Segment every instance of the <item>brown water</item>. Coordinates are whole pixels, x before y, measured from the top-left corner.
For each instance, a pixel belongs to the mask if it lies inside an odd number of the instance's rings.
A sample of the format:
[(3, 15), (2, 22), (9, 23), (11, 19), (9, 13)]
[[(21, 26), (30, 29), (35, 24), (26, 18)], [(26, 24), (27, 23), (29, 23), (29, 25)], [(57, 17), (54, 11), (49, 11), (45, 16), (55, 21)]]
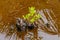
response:
[[(53, 10), (55, 15), (56, 15), (56, 24), (58, 24), (58, 31), (60, 34), (60, 1), (58, 0), (0, 0), (0, 23), (1, 21), (0, 25), (2, 26), (0, 26), (1, 31), (2, 30), (4, 29), (5, 30), (4, 28), (3, 25), (8, 25), (8, 23), (13, 24), (15, 24), (16, 19), (14, 18), (17, 17), (21, 17), (22, 19), (22, 15), (24, 15), (28, 13), (28, 7), (33, 6), (37, 8), (35, 9), (45, 9), (43, 8), (52, 9)], [(35, 32), (36, 37), (37, 35), (37, 30), (32, 31)], [(4, 24), (1, 25), (1, 23), (2, 23)], [(8, 27), (7, 27), (8, 29), (10, 28)], [(55, 19), (54, 18), (54, 20), (55, 20)], [(15, 31), (15, 30), (14, 29), (14, 31)]]

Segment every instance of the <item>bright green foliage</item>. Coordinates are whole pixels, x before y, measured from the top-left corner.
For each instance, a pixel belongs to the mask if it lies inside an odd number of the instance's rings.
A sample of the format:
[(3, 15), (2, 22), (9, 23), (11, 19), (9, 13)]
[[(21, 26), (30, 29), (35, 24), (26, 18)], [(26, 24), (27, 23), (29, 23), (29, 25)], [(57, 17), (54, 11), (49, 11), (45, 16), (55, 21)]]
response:
[(29, 21), (32, 23), (42, 17), (41, 16), (40, 14), (36, 14), (38, 15), (34, 15), (34, 17)]
[(32, 23), (36, 20), (33, 18), (29, 21)]
[(35, 7), (29, 7), (29, 13), (33, 14), (36, 13)]
[(42, 17), (40, 14), (37, 14), (36, 16), (38, 19)]
[(29, 7), (29, 13), (28, 14), (24, 16), (23, 14), (23, 18), (25, 19), (27, 19), (31, 16), (33, 16), (36, 12), (35, 7)]
[[(26, 15), (25, 16), (23, 15), (23, 17), (24, 19), (29, 19), (29, 17), (32, 17), (32, 19), (29, 21), (32, 23), (36, 20), (38, 19), (41, 18), (41, 15), (39, 14), (34, 15), (36, 13), (35, 7), (29, 7), (29, 13)], [(33, 15), (34, 15), (34, 16)], [(33, 16), (33, 17), (32, 16)]]

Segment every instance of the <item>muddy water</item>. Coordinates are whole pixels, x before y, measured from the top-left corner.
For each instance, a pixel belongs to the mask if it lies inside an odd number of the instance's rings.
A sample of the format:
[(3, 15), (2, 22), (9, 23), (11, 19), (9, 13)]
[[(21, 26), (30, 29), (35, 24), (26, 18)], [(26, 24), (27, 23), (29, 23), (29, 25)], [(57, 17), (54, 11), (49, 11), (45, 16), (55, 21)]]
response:
[[(22, 15), (24, 15), (28, 13), (28, 7), (32, 6), (36, 7), (36, 10), (41, 9), (47, 8), (48, 9), (52, 9), (53, 10), (55, 15), (56, 15), (56, 24), (58, 24), (58, 29), (60, 34), (60, 29), (59, 31), (60, 27), (60, 1), (58, 0), (0, 0), (0, 23), (1, 21), (0, 25), (2, 24), (2, 26), (1, 25), (0, 27), (1, 30), (3, 27), (3, 25), (6, 25), (4, 24), (8, 25), (8, 23), (13, 24), (15, 24), (16, 19), (14, 18), (19, 17), (23, 18), (22, 17)], [(33, 33), (34, 31), (36, 36), (37, 36), (37, 30), (36, 33), (34, 29)], [(7, 28), (9, 28), (8, 26)], [(54, 20), (55, 20), (55, 19), (54, 18)]]

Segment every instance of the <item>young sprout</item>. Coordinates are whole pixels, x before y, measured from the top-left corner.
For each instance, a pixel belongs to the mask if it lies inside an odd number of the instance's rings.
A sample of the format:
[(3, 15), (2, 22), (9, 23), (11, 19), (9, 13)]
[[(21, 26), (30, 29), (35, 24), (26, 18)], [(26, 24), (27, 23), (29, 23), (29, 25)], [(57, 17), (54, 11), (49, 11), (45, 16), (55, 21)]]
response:
[(23, 14), (23, 18), (25, 19), (28, 19), (29, 17), (34, 15), (34, 13), (36, 13), (35, 7), (29, 7), (29, 13), (28, 14), (24, 16)]
[(32, 14), (36, 13), (35, 7), (29, 7), (29, 13), (33, 13)]
[[(35, 22), (35, 20), (36, 20), (38, 19), (41, 18), (41, 15), (39, 14), (34, 15), (36, 13), (35, 7), (29, 7), (29, 13), (27, 15), (24, 16), (23, 14), (23, 18), (28, 20), (31, 17), (33, 18), (30, 20), (31, 23)], [(32, 16), (33, 16), (33, 17)]]

